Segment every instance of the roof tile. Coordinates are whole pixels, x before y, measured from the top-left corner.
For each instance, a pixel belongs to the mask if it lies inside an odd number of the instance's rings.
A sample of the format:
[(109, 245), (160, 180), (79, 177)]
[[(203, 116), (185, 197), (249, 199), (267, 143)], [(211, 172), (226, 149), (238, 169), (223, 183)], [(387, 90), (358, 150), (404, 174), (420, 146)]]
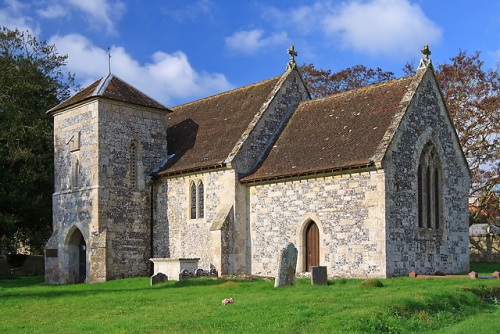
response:
[(373, 157), (394, 117), (399, 110), (401, 102), (413, 77), (406, 77), (388, 82), (369, 86), (359, 89), (333, 95), (325, 98), (302, 102), (297, 108), (275, 144), (261, 164), (253, 173), (243, 178), (243, 182), (271, 179), (350, 168), (371, 164)]
[(118, 101), (164, 110), (169, 110), (166, 107), (112, 74), (108, 74), (108, 75), (98, 80), (63, 102), (55, 107), (49, 110), (48, 113), (52, 113), (59, 110), (66, 108), (94, 97), (102, 97)]
[(176, 154), (159, 170), (158, 174), (167, 175), (193, 169), (202, 169), (223, 164), (259, 110), (270, 97), (271, 92), (278, 82), (281, 76), (199, 100), (173, 108), (167, 119), (167, 130), (168, 154)]

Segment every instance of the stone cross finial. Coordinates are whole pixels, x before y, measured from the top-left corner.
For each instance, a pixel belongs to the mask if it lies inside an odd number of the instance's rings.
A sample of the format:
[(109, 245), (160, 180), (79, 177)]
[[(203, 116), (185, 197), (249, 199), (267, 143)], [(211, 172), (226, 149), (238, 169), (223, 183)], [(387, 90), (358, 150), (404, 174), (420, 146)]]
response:
[(428, 67), (431, 63), (431, 59), (429, 57), (431, 54), (431, 52), (427, 44), (426, 43), (421, 51), (423, 55), (423, 57), (420, 62), (419, 67), (419, 69)]
[(428, 59), (431, 54), (431, 52), (427, 44), (426, 43), (421, 51), (424, 56), (424, 59)]
[(295, 60), (295, 56), (298, 56), (298, 54), (294, 49), (294, 45), (290, 45), (290, 47), (287, 51), (287, 52), (290, 56), (290, 59), (287, 68), (291, 68), (292, 67), (296, 64)]

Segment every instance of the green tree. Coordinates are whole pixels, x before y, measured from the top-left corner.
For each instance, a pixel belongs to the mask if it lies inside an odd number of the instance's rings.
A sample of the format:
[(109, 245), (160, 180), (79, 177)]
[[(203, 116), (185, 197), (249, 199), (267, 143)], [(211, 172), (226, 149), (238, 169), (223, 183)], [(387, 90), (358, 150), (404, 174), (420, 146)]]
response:
[(384, 71), (380, 68), (372, 69), (362, 65), (358, 65), (333, 73), (330, 70), (318, 69), (312, 64), (304, 64), (299, 67), (309, 91), (313, 97), (318, 98), (324, 97), (329, 95), (363, 87), (379, 82), (383, 82), (395, 79), (394, 73), (389, 71)]
[(1, 243), (0, 253), (11, 252), (19, 242), (29, 245), (32, 250), (41, 250), (51, 231), (51, 195), (53, 191), (53, 153), (52, 120), (45, 112), (69, 96), (71, 90), (74, 86), (74, 76), (63, 71), (67, 57), (58, 55), (55, 46), (39, 41), (27, 32), (23, 32), (2, 27), (0, 33), (0, 207), (0, 239)]

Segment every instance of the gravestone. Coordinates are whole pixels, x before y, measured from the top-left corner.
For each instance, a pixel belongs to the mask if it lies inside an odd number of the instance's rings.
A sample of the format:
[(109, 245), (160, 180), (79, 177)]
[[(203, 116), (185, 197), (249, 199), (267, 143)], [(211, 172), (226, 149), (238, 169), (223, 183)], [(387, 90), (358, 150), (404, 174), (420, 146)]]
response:
[(311, 284), (314, 285), (326, 285), (328, 284), (327, 279), (327, 267), (325, 266), (312, 266), (311, 269)]
[(281, 250), (278, 259), (278, 268), (274, 286), (277, 287), (289, 285), (293, 285), (294, 283), (296, 271), (297, 259), (298, 252), (296, 248), (293, 243), (289, 242), (286, 247)]
[(160, 272), (159, 272), (151, 276), (150, 281), (151, 286), (165, 282), (169, 281), (168, 280), (168, 276)]

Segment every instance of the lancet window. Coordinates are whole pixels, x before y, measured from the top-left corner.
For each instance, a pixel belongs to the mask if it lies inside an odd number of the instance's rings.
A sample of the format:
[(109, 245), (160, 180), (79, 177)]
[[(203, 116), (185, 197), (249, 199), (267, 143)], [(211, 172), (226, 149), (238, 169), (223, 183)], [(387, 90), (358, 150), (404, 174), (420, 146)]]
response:
[(418, 219), (418, 228), (436, 229), (440, 229), (442, 224), (442, 174), (440, 161), (435, 147), (432, 143), (428, 143), (423, 150), (420, 159), (417, 173)]
[(190, 183), (190, 219), (204, 218), (204, 185), (202, 180), (192, 180)]

